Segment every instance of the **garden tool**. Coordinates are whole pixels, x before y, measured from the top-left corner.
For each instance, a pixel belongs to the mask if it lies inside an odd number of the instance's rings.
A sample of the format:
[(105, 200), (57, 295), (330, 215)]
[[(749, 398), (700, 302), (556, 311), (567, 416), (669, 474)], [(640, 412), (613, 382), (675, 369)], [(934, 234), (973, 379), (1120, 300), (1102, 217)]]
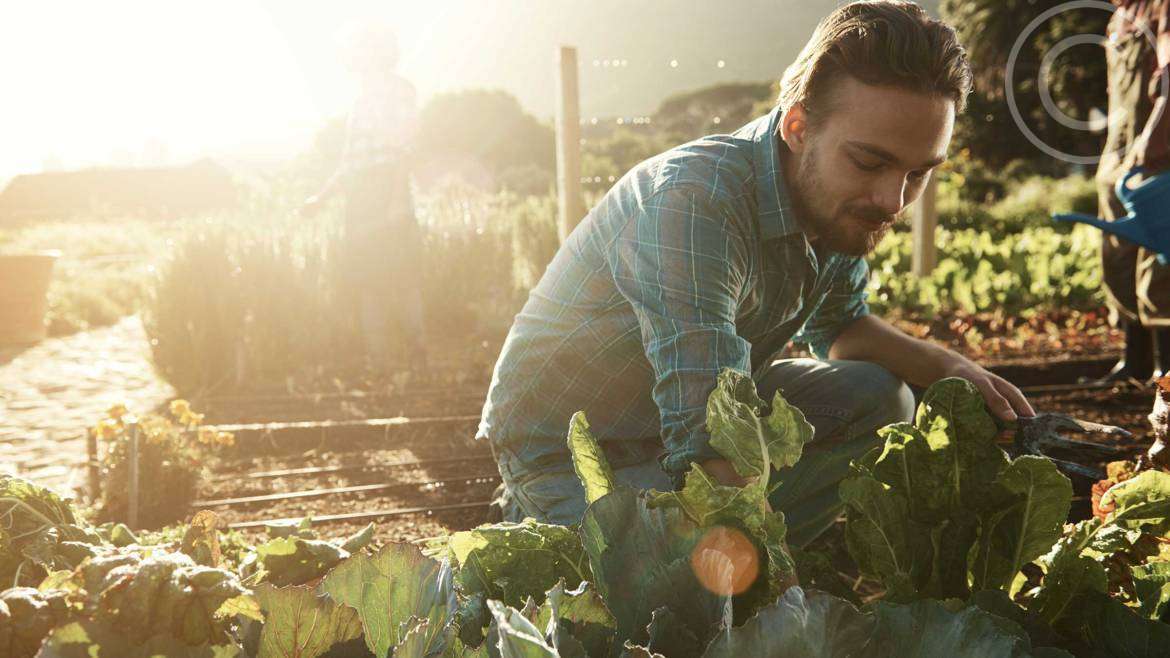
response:
[(1159, 261), (1165, 264), (1170, 256), (1170, 172), (1147, 177), (1141, 184), (1133, 188), (1128, 187), (1129, 180), (1145, 172), (1142, 167), (1135, 167), (1118, 180), (1115, 186), (1115, 194), (1122, 202), (1128, 216), (1114, 221), (1110, 221), (1082, 214), (1056, 214), (1053, 218), (1058, 221), (1068, 221), (1088, 224), (1146, 248), (1157, 254)]
[(1060, 432), (1072, 432), (1116, 439), (1128, 438), (1133, 435), (1123, 428), (1078, 420), (1067, 415), (1056, 413), (1041, 413), (1031, 417), (1020, 417), (1015, 424), (1013, 442), (1013, 456), (1028, 454), (1045, 457), (1051, 461), (1062, 471), (1068, 475), (1078, 475), (1095, 481), (1105, 479), (1105, 473), (1099, 469), (1088, 467), (1074, 462), (1052, 457), (1047, 451), (1056, 450), (1071, 452), (1095, 452), (1099, 456), (1115, 455), (1123, 451), (1116, 446), (1080, 439), (1067, 438)]

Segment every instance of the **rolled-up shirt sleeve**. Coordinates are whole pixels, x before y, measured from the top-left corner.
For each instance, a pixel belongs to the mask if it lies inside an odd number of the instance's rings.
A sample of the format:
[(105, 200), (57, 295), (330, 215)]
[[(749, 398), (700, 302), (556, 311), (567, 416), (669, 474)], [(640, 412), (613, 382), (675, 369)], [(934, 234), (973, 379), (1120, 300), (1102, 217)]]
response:
[(863, 258), (856, 258), (842, 267), (841, 271), (836, 274), (826, 295), (798, 333), (792, 340), (797, 343), (807, 344), (814, 355), (823, 360), (828, 359), (830, 349), (844, 328), (853, 321), (869, 313), (867, 287), (869, 276), (869, 267)]
[(654, 374), (653, 397), (660, 411), (661, 435), (666, 451), (660, 463), (678, 487), (692, 463), (719, 456), (710, 446), (705, 424), (706, 400), (715, 386), (718, 373), (727, 367), (750, 374), (750, 344), (736, 333), (735, 321), (739, 296), (747, 282), (747, 247), (737, 228), (709, 199), (706, 191), (674, 186), (647, 197), (611, 243), (606, 256), (619, 291), (630, 303), (638, 320), (645, 352)]

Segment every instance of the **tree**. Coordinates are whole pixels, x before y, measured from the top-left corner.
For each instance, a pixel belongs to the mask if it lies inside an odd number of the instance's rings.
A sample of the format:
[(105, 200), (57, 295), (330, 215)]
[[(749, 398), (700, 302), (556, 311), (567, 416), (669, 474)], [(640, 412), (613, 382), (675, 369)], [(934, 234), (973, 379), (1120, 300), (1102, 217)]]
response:
[[(957, 148), (969, 148), (973, 156), (996, 169), (1014, 160), (1027, 160), (1035, 171), (1062, 173), (1066, 164), (1048, 155), (1022, 137), (1010, 111), (1004, 87), (1009, 82), (1013, 85), (1016, 105), (1025, 123), (1044, 143), (1067, 153), (1090, 156), (1100, 153), (1105, 134), (1068, 128), (1052, 117), (1042, 104), (1038, 81), (1044, 56), (1068, 36), (1091, 34), (1103, 35), (1110, 15), (1101, 9), (1083, 8), (1060, 12), (1039, 25), (1029, 37), (1023, 34), (1030, 23), (1047, 10), (1062, 4), (1064, 0), (943, 0), (940, 10), (944, 19), (955, 28), (968, 51), (976, 81), (967, 113), (957, 121), (955, 140)], [(1105, 54), (1103, 48), (1081, 46), (1069, 49), (1054, 59), (1048, 79), (1052, 99), (1057, 107), (1070, 117), (1084, 120), (1093, 108), (1107, 107)], [(1005, 75), (1013, 47), (1023, 38), (1011, 81)]]

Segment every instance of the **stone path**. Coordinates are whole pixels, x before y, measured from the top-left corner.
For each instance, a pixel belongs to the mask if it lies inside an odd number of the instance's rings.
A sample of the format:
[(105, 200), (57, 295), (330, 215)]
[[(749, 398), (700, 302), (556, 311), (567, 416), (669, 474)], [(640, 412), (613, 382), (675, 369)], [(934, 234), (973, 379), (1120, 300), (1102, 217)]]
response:
[(147, 338), (139, 316), (130, 316), (112, 326), (46, 341), (17, 353), (0, 350), (0, 471), (17, 474), (70, 495), (85, 482), (83, 467), (86, 459), (85, 430), (103, 417), (110, 406), (123, 402), (132, 412), (145, 413), (174, 396), (173, 389), (154, 372)]

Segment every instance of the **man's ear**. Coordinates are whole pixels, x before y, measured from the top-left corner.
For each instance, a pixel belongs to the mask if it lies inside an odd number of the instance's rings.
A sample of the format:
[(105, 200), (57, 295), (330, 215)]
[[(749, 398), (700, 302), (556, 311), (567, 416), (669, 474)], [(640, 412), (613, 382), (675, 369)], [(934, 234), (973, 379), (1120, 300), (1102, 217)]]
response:
[(793, 153), (799, 154), (803, 152), (806, 142), (808, 123), (806, 108), (800, 103), (793, 103), (783, 114), (780, 120), (780, 135)]

